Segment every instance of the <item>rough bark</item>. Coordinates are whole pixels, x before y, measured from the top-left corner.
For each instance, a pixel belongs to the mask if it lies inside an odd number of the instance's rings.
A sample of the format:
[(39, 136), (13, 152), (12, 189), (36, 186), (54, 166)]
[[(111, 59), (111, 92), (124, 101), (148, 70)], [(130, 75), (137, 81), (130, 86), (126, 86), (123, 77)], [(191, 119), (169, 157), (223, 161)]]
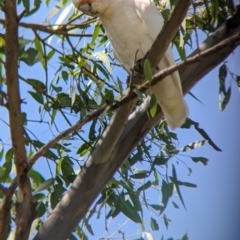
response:
[[(13, 152), (14, 152), (14, 162), (16, 167), (18, 191), (18, 202), (16, 208), (16, 235), (15, 239), (27, 240), (33, 219), (33, 203), (31, 185), (28, 176), (28, 165), (25, 146), (20, 105), (21, 103), (18, 79), (18, 17), (16, 11), (16, 0), (5, 1), (5, 7), (6, 31), (5, 35), (6, 51), (6, 62), (5, 66), (7, 85), (8, 104), (10, 128)], [(11, 205), (11, 198), (5, 197), (2, 207), (4, 211)]]

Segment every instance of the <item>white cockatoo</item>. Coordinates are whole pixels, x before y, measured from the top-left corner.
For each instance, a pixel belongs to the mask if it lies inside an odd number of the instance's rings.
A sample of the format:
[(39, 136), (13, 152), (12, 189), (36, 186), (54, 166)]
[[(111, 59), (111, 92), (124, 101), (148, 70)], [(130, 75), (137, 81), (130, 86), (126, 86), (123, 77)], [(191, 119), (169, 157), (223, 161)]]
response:
[[(84, 13), (93, 16), (98, 16), (101, 21), (109, 39), (113, 47), (115, 57), (127, 72), (131, 73), (134, 58), (137, 51), (137, 59), (142, 58), (147, 52), (149, 50), (164, 24), (164, 20), (153, 3), (149, 0), (72, 0), (75, 7)], [(158, 103), (161, 107), (167, 121), (172, 130), (180, 126), (184, 123), (188, 113), (187, 106), (183, 97), (180, 78), (178, 72), (174, 72), (173, 74), (168, 76), (151, 88), (156, 97)], [(158, 68), (162, 70), (174, 64), (172, 53), (170, 47), (169, 47), (160, 63), (159, 63)]]

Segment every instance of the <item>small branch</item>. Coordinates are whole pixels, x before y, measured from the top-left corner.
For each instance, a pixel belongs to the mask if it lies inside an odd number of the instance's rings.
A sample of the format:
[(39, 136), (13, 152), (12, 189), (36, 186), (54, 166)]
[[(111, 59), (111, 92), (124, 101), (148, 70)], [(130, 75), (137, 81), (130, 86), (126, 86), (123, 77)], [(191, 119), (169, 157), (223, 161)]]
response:
[[(67, 24), (61, 25), (59, 25), (57, 29), (50, 28), (57, 25), (50, 26), (52, 25), (47, 26), (43, 26), (45, 25), (31, 23), (19, 22), (19, 26), (32, 29), (34, 31), (40, 31), (51, 34), (64, 35), (62, 36), (84, 37), (92, 37), (92, 34), (83, 34), (69, 33), (69, 31), (86, 25), (90, 23), (85, 21), (83, 23), (71, 25), (71, 29)], [(4, 19), (0, 19), (0, 23), (2, 24), (6, 24), (5, 20)]]
[(19, 23), (25, 14), (26, 12), (26, 9), (24, 9), (18, 16), (18, 21)]
[(59, 141), (70, 134), (77, 131), (87, 123), (97, 118), (100, 114), (104, 112), (107, 107), (107, 105), (104, 105), (92, 113), (88, 114), (83, 120), (78, 121), (78, 122), (62, 132), (42, 147), (39, 150), (39, 151), (34, 154), (29, 160), (29, 169), (31, 168), (38, 158), (45, 154), (48, 149), (52, 147)]

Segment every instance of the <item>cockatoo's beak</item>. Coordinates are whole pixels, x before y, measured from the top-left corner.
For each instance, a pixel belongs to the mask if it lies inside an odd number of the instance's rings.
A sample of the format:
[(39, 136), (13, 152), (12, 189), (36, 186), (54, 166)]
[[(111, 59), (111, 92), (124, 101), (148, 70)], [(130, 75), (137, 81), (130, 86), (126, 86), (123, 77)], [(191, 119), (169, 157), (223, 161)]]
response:
[(72, 0), (73, 5), (79, 10), (83, 12), (83, 13), (91, 16), (95, 16), (95, 15), (92, 11), (91, 4), (87, 3), (81, 3), (81, 1), (77, 0)]

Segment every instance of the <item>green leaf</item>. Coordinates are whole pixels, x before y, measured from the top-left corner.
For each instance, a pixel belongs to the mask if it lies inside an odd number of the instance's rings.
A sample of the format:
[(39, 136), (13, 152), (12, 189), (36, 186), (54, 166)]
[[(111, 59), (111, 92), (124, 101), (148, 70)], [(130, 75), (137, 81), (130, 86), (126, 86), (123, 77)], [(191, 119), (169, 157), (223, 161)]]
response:
[(150, 109), (150, 114), (152, 118), (154, 118), (157, 112), (158, 105), (156, 99), (155, 95), (153, 95), (151, 96)]
[(149, 204), (149, 206), (151, 206), (154, 210), (159, 211), (163, 210), (161, 209), (163, 208), (159, 205), (155, 204)]
[(59, 157), (50, 150), (48, 150), (44, 155), (45, 157), (54, 161), (56, 161), (58, 158)]
[(152, 71), (150, 62), (147, 58), (144, 63), (144, 74), (149, 81), (151, 82), (152, 80)]
[(87, 240), (88, 239), (86, 235), (83, 231), (78, 225), (76, 228), (76, 233), (79, 237), (79, 239), (83, 240)]
[(42, 56), (36, 49), (32, 48), (28, 48), (22, 55), (21, 53), (20, 60), (24, 61), (27, 65), (32, 66), (36, 63), (39, 62), (43, 61), (43, 57)]
[(6, 153), (5, 157), (5, 161), (8, 162), (12, 160), (13, 158), (13, 151), (11, 147)]
[(217, 19), (219, 11), (219, 4), (218, 0), (211, 0), (211, 4), (210, 9), (212, 18), (211, 23), (211, 24), (215, 24), (214, 23)]
[(61, 167), (62, 173), (65, 177), (66, 176), (74, 174), (74, 172), (71, 162), (69, 158), (65, 157), (61, 162)]
[(22, 0), (23, 5), (27, 12), (29, 12), (30, 6), (29, 0)]
[(165, 214), (163, 214), (163, 217), (164, 223), (167, 229), (168, 229), (168, 226), (169, 222)]
[(182, 238), (181, 240), (188, 240), (189, 239), (187, 233), (185, 233)]
[[(203, 138), (206, 139), (209, 144), (217, 151), (221, 151), (221, 149), (217, 147), (217, 146), (211, 139), (208, 135), (203, 129), (199, 127), (199, 123), (195, 122), (189, 118), (187, 118), (185, 122), (181, 127), (181, 128), (185, 128), (188, 129), (192, 126), (194, 126), (194, 127)], [(199, 141), (200, 146), (201, 146), (207, 142), (201, 141), (203, 142)], [(191, 147), (191, 145), (189, 149), (184, 147), (185, 150), (189, 150), (193, 149)], [(196, 142), (196, 146), (197, 144), (199, 142)], [(192, 147), (194, 147), (193, 145)]]
[(46, 58), (48, 62), (53, 56), (55, 52), (56, 51), (52, 50), (48, 52)]
[(223, 111), (229, 101), (231, 94), (231, 89), (230, 86), (226, 92), (226, 88), (225, 83), (228, 71), (227, 68), (226, 64), (224, 63), (219, 69), (219, 107), (221, 111)]
[(46, 197), (46, 195), (41, 193), (38, 193), (33, 195), (34, 199), (39, 200), (39, 201), (45, 199)]
[(84, 225), (88, 231), (93, 237), (94, 235), (94, 233), (91, 226), (85, 218), (84, 219), (83, 221)]
[(173, 176), (172, 179), (174, 184), (175, 184), (177, 192), (182, 203), (185, 209), (186, 209), (183, 198), (182, 197), (179, 186), (177, 177), (176, 170), (174, 164), (172, 164), (172, 172)]
[(240, 90), (240, 76), (236, 76), (236, 81), (239, 92)]
[(62, 77), (64, 81), (67, 81), (68, 79), (68, 72), (64, 71), (62, 71)]
[(10, 173), (12, 168), (12, 158), (7, 158), (7, 159), (4, 164), (0, 167), (0, 182), (7, 182)]
[(131, 191), (129, 190), (128, 189), (128, 194), (134, 206), (135, 211), (141, 211), (142, 213), (142, 206), (139, 199), (139, 194)]
[(202, 165), (207, 165), (208, 159), (203, 157), (191, 157), (192, 161), (197, 162), (201, 162), (204, 164)]
[(121, 212), (129, 218), (136, 223), (142, 223), (142, 221), (139, 215), (135, 210), (133, 206), (130, 202), (129, 200), (123, 200), (124, 195), (122, 195), (118, 197), (118, 203), (117, 208), (119, 208)]
[(203, 105), (203, 104), (193, 93), (189, 91), (188, 94), (193, 98)]
[(36, 79), (26, 79), (26, 82), (30, 84), (33, 88), (34, 89), (40, 91), (46, 91), (46, 87), (44, 83)]
[(152, 184), (150, 180), (147, 181), (147, 182), (142, 185), (142, 186), (137, 189), (138, 192), (147, 190), (150, 186), (151, 187)]
[(25, 16), (29, 16), (38, 11), (42, 2), (41, 0), (34, 0), (34, 4), (33, 8), (29, 11), (27, 12)]
[(63, 194), (63, 193), (65, 190), (61, 185), (57, 184), (54, 187), (54, 191), (52, 192), (50, 196), (50, 201), (51, 207), (53, 210), (61, 199)]
[(44, 202), (39, 202), (36, 207), (37, 217), (38, 218), (42, 217), (45, 213), (46, 212), (46, 208), (44, 204), (42, 203)]
[(154, 171), (154, 181), (153, 179), (152, 183), (154, 186), (158, 186), (159, 182), (159, 177), (157, 172), (154, 168), (153, 173)]
[(37, 92), (28, 91), (28, 92), (38, 103), (43, 104), (44, 102), (43, 97), (41, 93)]
[(172, 202), (173, 206), (177, 209), (179, 209), (179, 207), (173, 200)]
[(0, 151), (0, 162), (2, 160), (4, 152), (4, 147), (2, 147), (2, 149)]
[(40, 184), (38, 188), (34, 191), (34, 195), (35, 194), (42, 191), (46, 190), (52, 187), (54, 183), (55, 179), (53, 178), (51, 178), (47, 180)]
[(22, 120), (22, 124), (25, 126), (26, 126), (28, 121), (27, 120), (27, 114), (24, 112), (21, 113)]
[(78, 153), (81, 157), (87, 154), (91, 149), (91, 148), (88, 144), (84, 143), (83, 143), (79, 149), (77, 151), (77, 155)]
[(153, 162), (154, 165), (165, 165), (168, 161), (170, 159), (163, 156), (156, 156)]
[(44, 177), (38, 172), (33, 169), (30, 169), (29, 174), (29, 175), (32, 180), (36, 185), (37, 186), (38, 186), (45, 181)]
[(25, 39), (20, 37), (19, 39), (18, 37), (19, 50), (20, 48), (20, 50), (24, 48), (27, 44), (32, 43), (32, 40)]
[(149, 171), (143, 170), (138, 170), (132, 175), (129, 176), (132, 178), (137, 179), (141, 179), (145, 178), (149, 176)]
[[(54, 161), (58, 159), (58, 156), (55, 154), (50, 150), (48, 150), (44, 155), (45, 157), (50, 159)], [(40, 148), (45, 145), (41, 142), (36, 140), (33, 140), (31, 141), (35, 147)]]
[(166, 209), (168, 202), (169, 198), (172, 196), (173, 190), (173, 185), (172, 183), (168, 183), (164, 180), (162, 180), (162, 185), (161, 189), (162, 193), (162, 204), (164, 205), (161, 209), (160, 213), (161, 213)]
[(187, 182), (177, 181), (177, 183), (180, 187), (180, 185), (188, 187), (196, 188), (198, 186), (195, 184)]
[(157, 221), (153, 218), (151, 216), (150, 223), (151, 229), (154, 231), (159, 230), (159, 227)]
[(139, 161), (141, 161), (142, 157), (143, 159), (142, 154), (143, 154), (142, 151), (138, 151), (137, 153), (133, 155), (132, 153), (132, 155), (129, 159), (128, 161), (130, 165), (131, 166), (132, 166)]
[(231, 95), (231, 87), (229, 87), (227, 91), (224, 95), (224, 97), (222, 101), (221, 103), (220, 101), (220, 110), (223, 111), (228, 103), (230, 99)]
[(91, 44), (93, 44), (94, 45), (97, 38), (100, 32), (100, 25), (98, 24), (96, 24), (94, 28), (94, 30), (92, 36)]
[(43, 50), (42, 45), (37, 36), (36, 36), (34, 40), (34, 44), (36, 48), (36, 49), (43, 57), (44, 53)]

